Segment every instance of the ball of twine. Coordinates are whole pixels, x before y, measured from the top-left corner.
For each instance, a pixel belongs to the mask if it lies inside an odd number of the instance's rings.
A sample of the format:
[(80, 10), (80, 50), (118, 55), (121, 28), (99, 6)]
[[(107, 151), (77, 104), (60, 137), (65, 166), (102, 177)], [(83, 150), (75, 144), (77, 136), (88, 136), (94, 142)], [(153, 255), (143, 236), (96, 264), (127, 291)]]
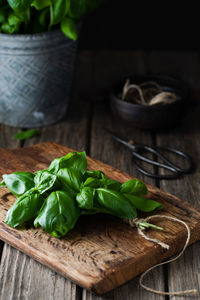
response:
[(160, 85), (157, 82), (151, 81), (144, 82), (138, 85), (136, 84), (132, 84), (130, 83), (130, 79), (127, 79), (125, 83), (121, 94), (120, 97), (123, 101), (150, 106), (158, 104), (167, 104), (172, 103), (178, 100), (181, 100), (179, 96), (172, 92), (162, 90)]

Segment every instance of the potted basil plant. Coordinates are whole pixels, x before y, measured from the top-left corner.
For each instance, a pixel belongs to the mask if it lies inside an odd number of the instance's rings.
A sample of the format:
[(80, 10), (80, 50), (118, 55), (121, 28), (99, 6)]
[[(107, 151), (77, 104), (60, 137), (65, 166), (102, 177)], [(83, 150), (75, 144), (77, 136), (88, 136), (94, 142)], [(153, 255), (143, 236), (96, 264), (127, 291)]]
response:
[(81, 22), (84, 17), (95, 9), (103, 0), (0, 0), (0, 122), (8, 125), (27, 128), (34, 127), (38, 127), (54, 123), (63, 117), (67, 109), (72, 73), (76, 54), (78, 34)]

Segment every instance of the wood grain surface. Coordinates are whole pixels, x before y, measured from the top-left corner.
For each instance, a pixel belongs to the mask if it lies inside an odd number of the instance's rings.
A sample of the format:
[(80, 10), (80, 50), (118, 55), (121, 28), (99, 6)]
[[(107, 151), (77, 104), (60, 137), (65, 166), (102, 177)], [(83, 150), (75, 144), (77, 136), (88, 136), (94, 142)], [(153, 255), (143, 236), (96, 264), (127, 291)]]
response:
[[(185, 80), (190, 86), (190, 100), (196, 99), (196, 103), (199, 104), (200, 84), (200, 56), (198, 52), (166, 51), (154, 50), (150, 51), (136, 50), (132, 51), (111, 49), (100, 50), (96, 49), (93, 51), (89, 50), (79, 51), (73, 85), (70, 109), (63, 121), (48, 127), (41, 128), (41, 135), (24, 142), (19, 142), (13, 139), (13, 134), (20, 129), (0, 125), (0, 148), (7, 148), (24, 147), (51, 140), (63, 144), (80, 151), (86, 150), (89, 155), (141, 179), (145, 179), (135, 168), (134, 164), (131, 160), (131, 152), (116, 143), (102, 129), (106, 127), (129, 139), (133, 138), (140, 142), (150, 145), (171, 145), (189, 153), (195, 159), (197, 166), (195, 173), (174, 181), (159, 181), (144, 177), (147, 182), (173, 194), (200, 208), (199, 196), (200, 192), (199, 184), (200, 176), (200, 149), (199, 138), (200, 120), (199, 116), (200, 110), (198, 105), (193, 114), (176, 128), (170, 132), (162, 133), (143, 131), (121, 123), (113, 118), (109, 111), (107, 93), (112, 84), (128, 74), (158, 73), (172, 75)], [(5, 243), (0, 242), (0, 257), (0, 300), (52, 300), (56, 299), (77, 300), (164, 300), (163, 296), (155, 295), (146, 291), (139, 286), (137, 277), (118, 288), (102, 296), (98, 296), (82, 288), (28, 256)], [(146, 276), (145, 283), (152, 288), (169, 291), (196, 288), (200, 290), (200, 274), (199, 270), (200, 260), (200, 242), (197, 242), (186, 250), (184, 255), (175, 263), (157, 268)], [(165, 296), (165, 300), (174, 299), (185, 300), (185, 296), (169, 297)], [(199, 294), (191, 298), (198, 300)]]
[[(149, 234), (169, 244), (171, 248), (167, 251), (162, 249), (157, 245), (151, 243), (138, 236), (136, 229), (124, 223), (119, 219), (109, 216), (95, 215), (97, 216), (84, 216), (79, 220), (75, 229), (68, 233), (66, 237), (62, 239), (58, 239), (47, 234), (41, 229), (30, 228), (25, 230), (18, 230), (11, 228), (3, 223), (7, 211), (15, 199), (4, 187), (0, 191), (0, 235), (1, 239), (78, 284), (99, 294), (102, 294), (113, 289), (126, 282), (146, 269), (156, 263), (174, 254), (183, 247), (186, 232), (184, 228), (176, 223), (165, 221), (160, 221), (156, 223), (166, 228), (165, 232), (149, 231)], [(56, 143), (43, 143), (32, 147), (26, 147), (22, 149), (0, 149), (0, 174), (23, 170), (34, 171), (45, 168), (53, 158), (61, 156), (72, 150)], [(163, 202), (164, 206), (162, 213), (175, 216), (187, 222), (190, 226), (192, 234), (191, 243), (199, 239), (200, 235), (199, 227), (200, 223), (200, 212), (188, 204), (173, 196), (160, 190), (154, 186), (148, 185), (149, 191), (149, 197)], [(88, 157), (88, 169), (99, 169), (105, 172), (106, 175), (122, 182), (133, 177), (123, 172), (92, 158)]]

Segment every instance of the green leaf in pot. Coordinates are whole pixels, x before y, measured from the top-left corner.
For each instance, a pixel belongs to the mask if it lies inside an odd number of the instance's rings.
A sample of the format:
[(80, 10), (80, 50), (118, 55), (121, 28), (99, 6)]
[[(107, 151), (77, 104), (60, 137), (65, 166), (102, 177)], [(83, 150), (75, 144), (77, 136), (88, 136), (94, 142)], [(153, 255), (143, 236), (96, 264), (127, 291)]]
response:
[[(0, 23), (5, 23), (7, 21), (8, 15), (8, 8), (4, 6), (2, 7), (0, 7)], [(1, 6), (1, 2), (0, 4)]]
[(51, 2), (53, 1), (50, 0), (34, 0), (31, 4), (31, 6), (36, 8), (37, 10), (41, 10), (47, 7), (51, 6)]
[(87, 160), (85, 151), (83, 152), (71, 152), (69, 153), (65, 156), (58, 158), (54, 159), (51, 163), (48, 169), (51, 172), (56, 174), (61, 168), (69, 168), (75, 170), (77, 170), (83, 174), (86, 172), (87, 164)]
[(61, 237), (65, 235), (69, 230), (73, 229), (80, 215), (80, 211), (74, 199), (67, 193), (63, 191), (55, 191), (50, 194), (44, 203), (39, 213), (39, 214), (34, 223), (35, 227), (40, 226), (47, 232), (56, 237)]
[(139, 210), (145, 212), (150, 212), (156, 209), (160, 209), (163, 208), (163, 205), (160, 203), (154, 200), (149, 199), (145, 198), (144, 198), (140, 196), (129, 194), (123, 194), (129, 201), (135, 207)]
[(110, 214), (114, 215), (121, 218), (134, 218), (137, 216), (137, 212), (135, 207), (131, 204), (130, 204), (129, 200), (120, 193), (116, 191), (103, 188), (98, 188), (100, 189), (96, 189), (96, 200), (100, 206), (100, 207), (104, 208), (108, 210)]
[(93, 188), (89, 187), (85, 187), (81, 189), (80, 193), (77, 194), (76, 199), (77, 202), (79, 207), (83, 209), (93, 209), (93, 205), (95, 193), (95, 190)]
[(74, 41), (78, 39), (78, 31), (76, 23), (71, 19), (67, 17), (65, 17), (61, 22), (61, 29), (64, 34), (69, 38)]
[(43, 9), (37, 13), (33, 21), (32, 28), (33, 33), (39, 33), (43, 32), (48, 31), (48, 29), (50, 21), (50, 12), (49, 8), (44, 8), (46, 9)]
[(23, 21), (23, 19), (14, 13), (11, 13), (8, 18), (7, 22), (3, 23), (1, 27), (2, 31), (5, 33), (10, 34), (17, 33), (19, 30), (20, 26)]
[(122, 184), (120, 190), (121, 193), (124, 193), (138, 195), (144, 195), (148, 194), (148, 190), (145, 184), (141, 181), (137, 179), (133, 179), (128, 181), (127, 181)]
[(70, 5), (70, 0), (52, 0), (51, 3), (52, 3), (50, 8), (51, 16), (51, 25), (55, 25), (61, 22), (66, 15), (69, 9)]
[(32, 1), (33, 0), (7, 0), (8, 3), (13, 10), (17, 12), (23, 12), (27, 10), (29, 8)]
[(17, 196), (19, 196), (23, 194), (29, 190), (34, 187), (34, 174), (33, 174), (29, 172), (17, 172), (10, 174), (6, 174), (2, 176), (3, 180), (2, 183), (8, 188), (10, 192)]
[(21, 196), (17, 199), (9, 210), (8, 210), (5, 221), (6, 224), (12, 227), (16, 227), (20, 225), (23, 225), (25, 222), (33, 220), (36, 216), (42, 205), (44, 200), (42, 196), (38, 193), (34, 192), (31, 190)]
[(86, 11), (86, 0), (70, 0), (70, 6), (68, 14), (70, 18), (78, 20), (82, 18), (84, 15), (85, 17)]

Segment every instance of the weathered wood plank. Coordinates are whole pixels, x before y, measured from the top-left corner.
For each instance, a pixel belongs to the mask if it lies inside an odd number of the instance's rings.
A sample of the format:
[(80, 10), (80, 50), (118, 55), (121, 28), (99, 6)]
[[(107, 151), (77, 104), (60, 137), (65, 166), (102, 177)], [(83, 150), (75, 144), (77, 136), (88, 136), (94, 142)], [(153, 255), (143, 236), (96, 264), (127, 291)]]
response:
[[(170, 182), (165, 181), (161, 182), (161, 188), (181, 198), (195, 206), (200, 208), (200, 199), (199, 201), (200, 193), (199, 181), (200, 179), (200, 151), (199, 134), (190, 133), (189, 135), (180, 128), (180, 130), (177, 130), (167, 136), (159, 135), (158, 138), (158, 143), (164, 145), (170, 145), (178, 149), (188, 152), (195, 160), (197, 168), (194, 174), (186, 175), (181, 179)], [(200, 263), (199, 253), (200, 249), (200, 244), (196, 242), (196, 244), (188, 248), (182, 258), (168, 266), (169, 274), (169, 289), (170, 291), (187, 289), (196, 288), (200, 291), (200, 278), (198, 270), (198, 267)], [(193, 298), (195, 299), (199, 299), (199, 295)], [(183, 300), (185, 297), (178, 297)]]
[[(189, 153), (195, 160), (195, 164), (197, 168), (194, 174), (190, 175), (185, 175), (182, 179), (170, 181), (161, 181), (161, 188), (169, 192), (198, 207), (200, 207), (200, 202), (199, 198), (200, 194), (200, 188), (199, 184), (200, 176), (200, 155), (199, 130), (200, 126), (199, 111), (198, 107), (191, 114), (187, 116), (180, 126), (169, 132), (164, 134), (159, 134), (157, 137), (158, 144), (163, 146), (165, 145), (173, 147)], [(149, 65), (151, 72), (153, 72), (173, 74), (178, 77), (184, 79), (190, 88), (190, 97), (189, 101), (195, 100), (199, 102), (199, 96), (200, 92), (199, 88), (200, 84), (200, 58), (198, 53), (176, 52), (167, 52), (162, 52), (152, 53), (149, 57)], [(195, 288), (200, 289), (200, 279), (198, 267), (200, 263), (199, 254), (200, 244), (197, 243), (188, 248), (182, 258), (168, 266), (168, 271), (169, 291), (175, 291)], [(193, 297), (193, 299), (199, 299), (199, 295)], [(178, 297), (182, 300), (186, 297)], [(174, 162), (178, 162), (176, 157)]]
[[(19, 147), (20, 145), (19, 141), (18, 141), (13, 138), (14, 132), (15, 134), (18, 130), (17, 128), (6, 126), (1, 124), (0, 127), (0, 147), (3, 148), (12, 148)], [(1, 258), (4, 245), (3, 241), (0, 240), (0, 260), (1, 262)]]
[(20, 147), (20, 142), (18, 140), (14, 139), (13, 135), (20, 130), (20, 129), (4, 125), (1, 124), (0, 127), (0, 147), (3, 148), (13, 148)]
[(76, 101), (75, 103), (72, 102), (71, 106), (65, 119), (58, 123), (54, 125), (46, 127), (41, 130), (41, 135), (34, 138), (25, 142), (24, 147), (29, 146), (41, 142), (50, 141), (54, 141), (68, 146), (78, 151), (85, 150), (88, 144), (88, 133), (89, 127), (88, 121), (90, 117), (90, 109), (89, 105), (84, 103), (80, 101)]
[(27, 299), (35, 300), (39, 299), (43, 300), (66, 299), (71, 299), (76, 300), (80, 299), (80, 290), (73, 284), (68, 280), (54, 272), (44, 267), (39, 263), (25, 255), (21, 252), (17, 250), (6, 244), (2, 259), (1, 268), (1, 280), (0, 299), (5, 300), (23, 300)]

